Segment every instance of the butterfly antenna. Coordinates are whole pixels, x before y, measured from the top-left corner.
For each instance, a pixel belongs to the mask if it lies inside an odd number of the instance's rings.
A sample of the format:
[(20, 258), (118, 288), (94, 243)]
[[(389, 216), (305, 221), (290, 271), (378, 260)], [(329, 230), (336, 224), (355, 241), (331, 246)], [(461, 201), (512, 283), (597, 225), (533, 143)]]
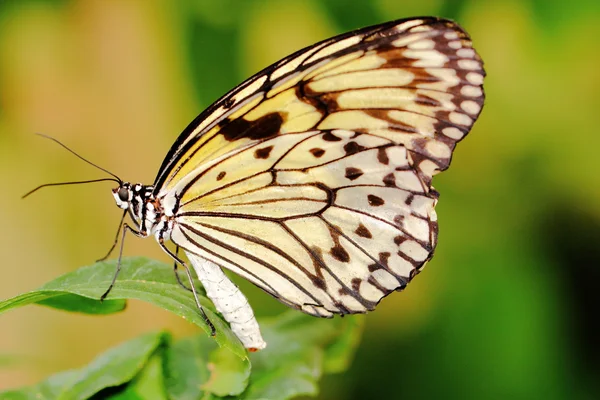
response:
[(40, 189), (45, 187), (67, 185), (90, 183), (96, 182), (107, 181), (112, 181), (117, 182), (120, 186), (123, 182), (120, 178), (106, 169), (101, 167), (94, 163), (86, 159), (74, 151), (58, 140), (50, 136), (40, 133), (36, 133), (37, 135), (50, 140), (56, 143), (83, 161), (92, 166), (112, 176), (114, 178), (104, 178), (89, 180), (78, 181), (62, 182), (55, 183), (43, 184), (33, 189), (22, 196), (23, 199), (27, 197)]
[(104, 172), (114, 177), (118, 183), (122, 183), (122, 180), (116, 175), (106, 169), (101, 167), (94, 163), (86, 159), (74, 151), (58, 140), (50, 136), (40, 133), (36, 133), (36, 135), (43, 137), (52, 141), (56, 143), (77, 157), (83, 161)]
[(43, 184), (33, 189), (22, 196), (22, 200), (40, 189), (45, 187), (66, 185), (81, 184), (97, 182), (106, 181), (113, 181), (118, 183), (121, 184), (121, 181), (116, 179), (110, 178), (101, 178), (99, 179), (87, 180), (81, 181), (61, 182), (55, 183)]

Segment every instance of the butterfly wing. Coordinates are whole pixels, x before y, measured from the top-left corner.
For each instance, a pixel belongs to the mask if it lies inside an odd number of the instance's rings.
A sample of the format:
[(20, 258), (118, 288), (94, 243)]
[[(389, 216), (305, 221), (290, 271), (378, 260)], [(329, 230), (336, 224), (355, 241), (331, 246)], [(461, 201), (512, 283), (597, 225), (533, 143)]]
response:
[(432, 175), (448, 167), (455, 144), (467, 134), (483, 107), (483, 66), (466, 33), (453, 22), (434, 18), (421, 18), (387, 23), (338, 36), (297, 52), (254, 76), (206, 110), (185, 130), (167, 156), (156, 180), (156, 194), (177, 209), (171, 239), (182, 248), (242, 275), (283, 302), (312, 315), (325, 316), (370, 311), (387, 293), (404, 288), (431, 256), (436, 245), (437, 221), (434, 209), (438, 196), (431, 186)]

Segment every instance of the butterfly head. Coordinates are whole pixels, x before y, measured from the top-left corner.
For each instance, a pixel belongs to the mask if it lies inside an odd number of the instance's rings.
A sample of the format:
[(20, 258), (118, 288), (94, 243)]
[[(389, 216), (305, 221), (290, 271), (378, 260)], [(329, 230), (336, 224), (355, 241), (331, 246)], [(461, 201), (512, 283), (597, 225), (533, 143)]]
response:
[(123, 182), (116, 188), (112, 189), (113, 195), (115, 199), (117, 206), (122, 209), (128, 209), (131, 202), (133, 198), (133, 194), (130, 182)]
[(122, 209), (127, 209), (131, 207), (137, 209), (139, 205), (145, 203), (152, 198), (153, 186), (148, 186), (140, 184), (132, 184), (128, 182), (121, 182), (118, 187), (112, 189), (113, 196), (118, 207)]

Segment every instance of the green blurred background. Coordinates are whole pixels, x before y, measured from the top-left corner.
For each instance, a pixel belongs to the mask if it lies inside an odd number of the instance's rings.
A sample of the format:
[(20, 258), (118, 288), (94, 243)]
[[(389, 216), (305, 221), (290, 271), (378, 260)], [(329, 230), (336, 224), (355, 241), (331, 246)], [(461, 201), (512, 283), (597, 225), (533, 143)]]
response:
[[(470, 136), (458, 146), (451, 169), (433, 181), (441, 196), (438, 208), (440, 235), (436, 257), (404, 293), (390, 296), (368, 317), (364, 337), (350, 371), (323, 379), (321, 399), (533, 399), (600, 399), (600, 358), (597, 285), (600, 280), (600, 132), (600, 1), (517, 0), (233, 1), (86, 0), (72, 1), (0, 0), (0, 205), (2, 270), (0, 280), (0, 298), (19, 294), (104, 255), (112, 240), (121, 213), (115, 207), (107, 183), (45, 190), (24, 201), (19, 197), (37, 184), (104, 176), (33, 132), (49, 134), (126, 179), (150, 183), (175, 137), (200, 111), (246, 77), (296, 49), (333, 35), (371, 24), (417, 15), (438, 15), (455, 19), (468, 30), (487, 67), (486, 106)], [(198, 331), (187, 322), (145, 304), (131, 302), (126, 313), (107, 317), (83, 316), (32, 306), (0, 316), (0, 389), (33, 383), (54, 372), (83, 365), (106, 348), (146, 331), (167, 328), (180, 337)], [(284, 307), (246, 282), (238, 280), (259, 316), (279, 314)], [(129, 238), (125, 253), (167, 260), (154, 241)]]

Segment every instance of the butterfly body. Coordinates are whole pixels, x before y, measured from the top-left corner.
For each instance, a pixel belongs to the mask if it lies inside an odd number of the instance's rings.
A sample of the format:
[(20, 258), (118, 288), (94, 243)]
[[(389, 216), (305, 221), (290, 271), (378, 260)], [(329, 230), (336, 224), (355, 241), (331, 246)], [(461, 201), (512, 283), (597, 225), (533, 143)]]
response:
[[(133, 185), (128, 182), (123, 182), (117, 187), (112, 190), (113, 196), (118, 207), (127, 211), (136, 227), (136, 232), (142, 237), (147, 237), (155, 234), (157, 239), (162, 238), (168, 240), (168, 234), (164, 235), (172, 229), (172, 220), (164, 210), (162, 201), (156, 199), (153, 193), (154, 189), (153, 185), (145, 185), (138, 183)], [(170, 215), (174, 215), (171, 211)]]
[(483, 108), (483, 66), (466, 33), (455, 23), (432, 16), (391, 22), (343, 34), (303, 49), (266, 68), (224, 96), (195, 119), (178, 138), (164, 160), (153, 185), (123, 183), (112, 191), (118, 206), (130, 213), (140, 237), (153, 235), (172, 257), (164, 242), (169, 240), (185, 251), (209, 297), (247, 348), (259, 349), (265, 346), (250, 305), (236, 286), (221, 272), (221, 266), (241, 275), (287, 305), (317, 317), (367, 312), (374, 309), (381, 299), (394, 291), (402, 290), (432, 256), (437, 242), (437, 217), (434, 209), (439, 196), (431, 185), (433, 175), (448, 168), (455, 145), (468, 133)]

